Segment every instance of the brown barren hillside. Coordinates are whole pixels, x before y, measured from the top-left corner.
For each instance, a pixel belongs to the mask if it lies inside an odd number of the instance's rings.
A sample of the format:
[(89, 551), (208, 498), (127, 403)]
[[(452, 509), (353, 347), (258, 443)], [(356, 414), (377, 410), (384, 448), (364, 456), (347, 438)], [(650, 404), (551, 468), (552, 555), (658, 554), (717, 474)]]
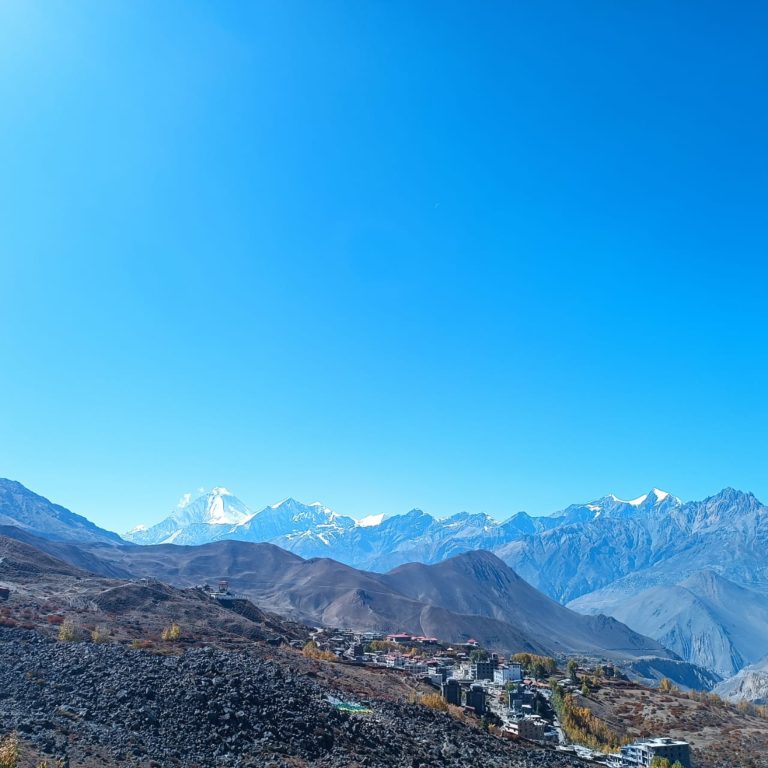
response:
[(768, 768), (768, 720), (745, 711), (710, 694), (687, 694), (674, 690), (668, 692), (643, 687), (629, 682), (603, 680), (588, 696), (579, 698), (579, 704), (587, 706), (614, 731), (622, 737), (665, 736), (687, 740), (692, 745), (695, 768)]

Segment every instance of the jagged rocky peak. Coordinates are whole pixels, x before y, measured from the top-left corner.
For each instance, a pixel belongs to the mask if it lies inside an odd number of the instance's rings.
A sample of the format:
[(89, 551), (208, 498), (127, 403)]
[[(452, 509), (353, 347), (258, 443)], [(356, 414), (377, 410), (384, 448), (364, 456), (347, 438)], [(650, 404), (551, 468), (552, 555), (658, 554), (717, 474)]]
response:
[(709, 497), (698, 503), (699, 507), (724, 516), (737, 514), (760, 509), (764, 509), (764, 505), (757, 499), (753, 493), (742, 491), (729, 487), (710, 497)]
[(553, 513), (549, 518), (562, 522), (583, 523), (603, 517), (614, 518), (630, 518), (655, 514), (678, 508), (683, 505), (682, 500), (668, 492), (654, 487), (648, 492), (638, 497), (630, 499), (624, 499), (612, 493), (590, 502), (572, 505), (561, 511)]
[(271, 510), (290, 517), (295, 520), (302, 519), (315, 519), (324, 518), (333, 519), (338, 517), (337, 513), (322, 503), (318, 501), (306, 504), (290, 497), (278, 503), (271, 505), (259, 514), (263, 514)]

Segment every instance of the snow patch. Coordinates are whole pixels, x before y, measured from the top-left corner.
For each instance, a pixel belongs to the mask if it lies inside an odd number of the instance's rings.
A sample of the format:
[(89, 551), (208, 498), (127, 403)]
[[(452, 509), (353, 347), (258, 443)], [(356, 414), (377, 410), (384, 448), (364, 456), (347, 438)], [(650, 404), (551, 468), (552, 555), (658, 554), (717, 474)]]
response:
[(384, 513), (380, 514), (367, 516), (357, 521), (356, 524), (359, 527), (373, 527), (377, 526), (381, 524), (384, 518)]
[(145, 531), (147, 530), (147, 526), (143, 524), (140, 524), (128, 531), (126, 535), (129, 535)]
[(635, 499), (629, 500), (622, 499), (618, 497), (615, 494), (611, 493), (608, 496), (612, 501), (623, 504), (628, 504), (634, 506), (638, 506), (642, 504), (647, 498), (649, 494), (645, 494)]
[(655, 498), (654, 504), (657, 504), (667, 498), (670, 494), (657, 488), (653, 488), (649, 494), (645, 494), (635, 499), (629, 500), (620, 499), (616, 495), (612, 493), (608, 495), (608, 498), (618, 503), (628, 504), (634, 506), (640, 506), (648, 500), (649, 496), (653, 495)]

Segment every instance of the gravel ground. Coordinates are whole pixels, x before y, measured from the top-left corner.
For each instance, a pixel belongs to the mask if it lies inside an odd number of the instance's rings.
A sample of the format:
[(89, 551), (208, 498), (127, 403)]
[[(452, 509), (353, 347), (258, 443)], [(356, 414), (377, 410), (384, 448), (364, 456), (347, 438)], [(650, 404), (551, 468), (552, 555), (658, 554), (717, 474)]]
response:
[(189, 650), (178, 656), (161, 656), (116, 644), (60, 643), (45, 639), (35, 632), (0, 627), (0, 731), (15, 731), (38, 752), (64, 761), (64, 766), (182, 766), (186, 768), (214, 766), (316, 766), (320, 768), (425, 768), (444, 767), (524, 768), (584, 765), (573, 758), (543, 750), (530, 749), (502, 740), (419, 705), (367, 701), (373, 715), (351, 715), (340, 712), (326, 700), (331, 691), (285, 665), (259, 659), (245, 653), (202, 648)]

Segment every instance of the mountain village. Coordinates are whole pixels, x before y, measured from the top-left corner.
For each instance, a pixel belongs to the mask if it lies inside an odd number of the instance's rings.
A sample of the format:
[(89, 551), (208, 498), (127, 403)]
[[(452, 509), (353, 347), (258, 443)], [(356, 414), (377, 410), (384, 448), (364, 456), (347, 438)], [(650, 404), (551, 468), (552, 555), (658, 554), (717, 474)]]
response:
[(434, 637), (416, 636), (403, 632), (387, 634), (320, 628), (313, 633), (309, 653), (316, 652), (350, 663), (390, 669), (432, 685), (446, 706), (458, 708), (480, 719), (483, 727), (491, 727), (504, 738), (549, 745), (559, 751), (572, 753), (582, 760), (615, 768), (651, 768), (662, 767), (691, 768), (690, 745), (685, 741), (662, 736), (637, 740), (621, 746), (614, 752), (597, 750), (569, 741), (558, 719), (558, 702), (565, 696), (582, 697), (579, 675), (597, 675), (621, 682), (621, 674), (613, 665), (594, 662), (592, 667), (580, 669), (573, 662), (569, 664), (570, 676), (557, 675), (558, 667), (555, 659), (522, 653), (508, 657), (483, 650), (473, 638), (462, 644), (446, 645)]

